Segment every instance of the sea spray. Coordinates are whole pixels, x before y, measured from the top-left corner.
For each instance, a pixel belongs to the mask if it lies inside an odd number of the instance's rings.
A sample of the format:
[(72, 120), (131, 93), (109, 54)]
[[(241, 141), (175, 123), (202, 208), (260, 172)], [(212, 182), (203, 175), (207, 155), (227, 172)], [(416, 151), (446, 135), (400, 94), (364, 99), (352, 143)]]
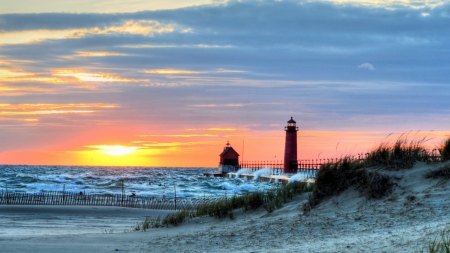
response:
[(307, 177), (306, 175), (302, 173), (297, 173), (299, 174), (296, 174), (289, 179), (288, 182), (289, 183), (300, 181), (302, 181), (308, 178)]
[(240, 176), (240, 175), (245, 174), (251, 174), (252, 172), (252, 170), (248, 168), (241, 168), (243, 169), (239, 169), (236, 173), (236, 177), (235, 177), (236, 179), (241, 177)]
[(273, 170), (267, 167), (259, 170), (257, 170), (254, 174), (253, 172), (254, 177), (253, 180), (257, 180), (260, 176), (265, 175), (271, 175), (272, 171)]

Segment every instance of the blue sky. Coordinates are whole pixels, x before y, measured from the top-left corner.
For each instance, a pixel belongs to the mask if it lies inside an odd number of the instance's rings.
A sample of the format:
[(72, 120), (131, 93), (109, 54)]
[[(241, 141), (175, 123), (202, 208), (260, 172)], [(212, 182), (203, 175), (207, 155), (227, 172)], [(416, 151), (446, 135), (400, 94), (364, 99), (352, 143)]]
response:
[[(0, 148), (2, 152), (39, 151), (77, 152), (87, 147), (106, 143), (130, 146), (141, 135), (176, 134), (194, 130), (201, 134), (210, 133), (204, 129), (221, 128), (234, 129), (235, 134), (216, 134), (204, 148), (209, 149), (229, 138), (237, 142), (247, 138), (255, 140), (266, 135), (275, 140), (283, 139), (283, 125), (292, 115), (297, 120), (301, 136), (315, 131), (336, 132), (337, 137), (343, 132), (362, 132), (381, 137), (392, 132), (418, 131), (436, 131), (440, 137), (447, 135), (450, 122), (449, 82), (450, 64), (450, 1), (372, 1), (112, 1), (73, 1), (63, 4), (56, 0), (40, 4), (36, 1), (4, 1), (0, 17), (0, 105), (0, 137), (7, 145)], [(123, 139), (114, 134), (96, 139), (88, 136), (112, 131), (119, 127)], [(267, 141), (279, 151), (283, 141)], [(336, 138), (321, 149), (336, 145)], [(281, 137), (273, 136), (281, 128)], [(79, 138), (70, 145), (61, 144)], [(168, 141), (151, 140), (156, 143)]]

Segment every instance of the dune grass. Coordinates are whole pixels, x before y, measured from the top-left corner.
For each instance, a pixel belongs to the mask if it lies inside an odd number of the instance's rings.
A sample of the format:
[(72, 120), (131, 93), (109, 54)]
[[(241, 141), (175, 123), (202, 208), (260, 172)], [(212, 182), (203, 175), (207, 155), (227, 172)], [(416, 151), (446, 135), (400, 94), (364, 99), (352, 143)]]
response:
[(448, 164), (441, 167), (434, 171), (431, 171), (424, 176), (427, 178), (442, 179), (446, 180), (450, 179), (450, 164)]
[(323, 164), (316, 176), (315, 184), (316, 188), (311, 195), (309, 201), (304, 205), (304, 210), (308, 211), (313, 208), (324, 199), (330, 196), (336, 195), (353, 186), (364, 195), (370, 198), (380, 199), (385, 196), (391, 191), (394, 184), (389, 177), (373, 170), (366, 170), (370, 167), (378, 167), (390, 170), (407, 169), (411, 169), (417, 160), (428, 160), (429, 155), (423, 145), (426, 140), (425, 138), (417, 141), (409, 141), (401, 136), (395, 143), (383, 143), (368, 153), (365, 159), (361, 160), (356, 160), (349, 157), (345, 157), (334, 163)]
[(448, 139), (442, 142), (437, 148), (440, 154), (441, 158), (443, 162), (450, 160), (450, 138), (448, 138)]
[(409, 141), (406, 139), (400, 137), (394, 144), (389, 143), (385, 143), (381, 144), (376, 148), (370, 152), (368, 154), (365, 160), (366, 167), (377, 166), (382, 167), (393, 170), (398, 169), (409, 169), (413, 167), (416, 161), (426, 161), (430, 156), (426, 150), (423, 146), (423, 144), (427, 139), (423, 139), (416, 141)]
[(345, 190), (356, 182), (357, 171), (363, 167), (363, 163), (357, 161), (353, 161), (348, 157), (346, 157), (335, 163), (330, 163), (322, 165), (316, 176), (315, 185), (315, 189), (311, 195), (308, 202), (304, 207), (305, 211), (307, 211), (314, 207), (322, 201), (326, 197), (338, 194)]
[(444, 233), (443, 233), (440, 240), (437, 240), (437, 239), (430, 243), (426, 250), (426, 252), (431, 253), (450, 253), (450, 237)]
[[(315, 184), (316, 188), (311, 195), (309, 201), (304, 205), (304, 210), (307, 211), (314, 207), (327, 197), (338, 194), (352, 186), (368, 197), (378, 199), (387, 195), (391, 190), (394, 184), (388, 176), (379, 173), (374, 170), (369, 171), (367, 168), (372, 167), (377, 167), (388, 170), (411, 169), (417, 161), (436, 161), (425, 148), (423, 144), (427, 141), (426, 137), (419, 140), (408, 140), (402, 135), (393, 143), (383, 143), (368, 153), (365, 159), (361, 160), (356, 160), (346, 156), (335, 163), (323, 164), (317, 174)], [(440, 161), (446, 161), (450, 160), (450, 137), (440, 145), (438, 149), (441, 156)], [(450, 179), (450, 165), (446, 165), (436, 171), (428, 173), (427, 177)]]
[(189, 219), (208, 215), (213, 217), (220, 218), (228, 217), (233, 220), (234, 216), (233, 211), (237, 209), (241, 209), (245, 211), (254, 210), (258, 208), (263, 207), (270, 213), (283, 206), (283, 204), (291, 200), (295, 195), (313, 191), (314, 186), (305, 182), (295, 182), (264, 192), (259, 191), (248, 193), (244, 195), (235, 195), (230, 198), (219, 199), (200, 205), (195, 209), (191, 210), (183, 210), (167, 215), (163, 218), (152, 219), (148, 218), (143, 222), (135, 225), (134, 231), (145, 230), (152, 228), (176, 226)]
[(369, 198), (374, 198), (378, 199), (383, 197), (391, 191), (393, 185), (392, 181), (388, 176), (380, 174), (378, 172), (366, 170), (366, 161), (362, 160), (353, 160), (349, 157), (345, 157), (337, 162), (322, 165), (322, 166), (317, 174), (315, 184), (315, 189), (310, 196), (309, 200), (304, 206), (304, 210), (308, 211), (313, 208), (326, 198), (340, 193), (352, 186), (355, 186), (361, 193)]

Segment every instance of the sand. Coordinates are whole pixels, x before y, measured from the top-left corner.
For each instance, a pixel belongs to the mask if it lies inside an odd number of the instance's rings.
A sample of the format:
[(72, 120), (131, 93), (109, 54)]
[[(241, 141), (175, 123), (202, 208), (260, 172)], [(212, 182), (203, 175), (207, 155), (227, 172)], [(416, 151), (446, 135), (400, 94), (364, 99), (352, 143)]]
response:
[(380, 200), (367, 200), (354, 189), (350, 189), (339, 195), (328, 199), (306, 215), (301, 208), (307, 200), (308, 194), (300, 195), (280, 209), (270, 214), (263, 209), (252, 212), (235, 211), (235, 220), (206, 217), (193, 219), (177, 227), (153, 229), (137, 232), (131, 230), (135, 224), (143, 221), (147, 217), (155, 217), (169, 213), (165, 211), (105, 207), (35, 206), (0, 206), (0, 252), (186, 252), (422, 252), (433, 239), (439, 238), (442, 232), (450, 230), (450, 182), (433, 179), (425, 179), (424, 174), (443, 165), (418, 163), (410, 170), (383, 172), (396, 178), (394, 191), (388, 196)]

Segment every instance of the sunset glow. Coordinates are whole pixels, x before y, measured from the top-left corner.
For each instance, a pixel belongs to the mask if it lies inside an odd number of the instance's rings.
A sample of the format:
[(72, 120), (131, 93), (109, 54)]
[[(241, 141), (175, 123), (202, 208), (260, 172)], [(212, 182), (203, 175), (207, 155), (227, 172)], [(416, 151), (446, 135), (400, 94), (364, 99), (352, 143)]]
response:
[(68, 165), (217, 167), (220, 152), (228, 141), (244, 160), (279, 160), (283, 158), (286, 122), (292, 117), (298, 122), (298, 157), (302, 159), (321, 159), (363, 153), (386, 141), (391, 142), (403, 134), (410, 139), (427, 140), (423, 144), (432, 151), (440, 141), (450, 137), (448, 58), (447, 54), (450, 35), (447, 31), (450, 0), (413, 1), (409, 0), (370, 1), (362, 0), (239, 1), (213, 0), (122, 1), (90, 0), (78, 2), (24, 0), (19, 2), (7, 1), (0, 10), (0, 141), (0, 164), (54, 164)]
[(87, 146), (85, 147), (97, 149), (101, 151), (102, 153), (114, 156), (122, 156), (131, 154), (135, 152), (139, 148), (137, 147), (127, 147), (119, 145), (110, 146), (108, 145), (96, 145), (92, 146)]
[(108, 73), (89, 73), (81, 72), (74, 70), (58, 70), (53, 73), (53, 75), (57, 76), (68, 77), (73, 77), (83, 82), (145, 82), (150, 81), (147, 79), (140, 80), (136, 79), (130, 79), (124, 78)]

